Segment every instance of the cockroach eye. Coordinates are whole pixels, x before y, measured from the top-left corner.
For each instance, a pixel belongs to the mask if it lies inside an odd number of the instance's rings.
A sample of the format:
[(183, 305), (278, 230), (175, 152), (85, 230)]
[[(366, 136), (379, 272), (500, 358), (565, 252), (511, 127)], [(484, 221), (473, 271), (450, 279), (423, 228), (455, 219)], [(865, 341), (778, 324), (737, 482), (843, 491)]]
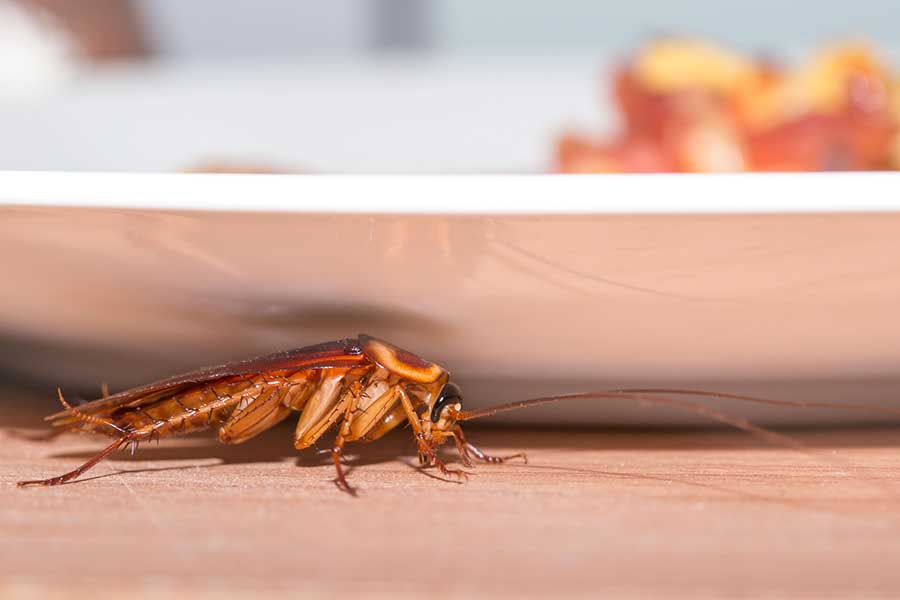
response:
[(430, 419), (433, 424), (439, 421), (443, 410), (446, 406), (456, 403), (462, 403), (462, 398), (460, 388), (455, 384), (451, 382), (446, 384), (442, 389), (432, 408)]

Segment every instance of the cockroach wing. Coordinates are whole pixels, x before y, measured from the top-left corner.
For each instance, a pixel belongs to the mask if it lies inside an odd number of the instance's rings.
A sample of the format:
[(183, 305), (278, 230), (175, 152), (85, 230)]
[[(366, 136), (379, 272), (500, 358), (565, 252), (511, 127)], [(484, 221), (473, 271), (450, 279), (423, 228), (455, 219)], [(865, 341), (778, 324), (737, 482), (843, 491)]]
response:
[[(201, 368), (191, 372), (174, 376), (141, 386), (133, 388), (78, 406), (78, 411), (87, 414), (107, 413), (121, 406), (139, 406), (169, 397), (192, 386), (215, 381), (226, 377), (282, 371), (295, 371), (328, 368), (353, 368), (367, 363), (369, 359), (362, 353), (357, 337), (338, 340), (275, 353), (250, 359)], [(46, 417), (47, 421), (67, 416), (67, 410)]]

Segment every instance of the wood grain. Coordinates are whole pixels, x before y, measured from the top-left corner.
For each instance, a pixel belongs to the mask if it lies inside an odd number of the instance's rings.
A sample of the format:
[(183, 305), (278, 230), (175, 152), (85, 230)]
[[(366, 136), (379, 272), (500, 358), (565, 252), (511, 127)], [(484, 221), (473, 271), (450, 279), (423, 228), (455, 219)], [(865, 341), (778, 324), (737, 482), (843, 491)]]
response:
[(290, 428), (278, 428), (242, 446), (221, 446), (206, 438), (165, 439), (160, 446), (115, 455), (80, 482), (55, 488), (16, 489), (15, 480), (57, 474), (89, 456), (103, 440), (71, 435), (49, 443), (26, 442), (0, 431), (0, 596), (93, 597), (101, 591), (130, 597), (245, 597), (265, 595), (332, 596), (336, 595), (466, 597), (476, 593), (510, 597), (610, 595), (621, 596), (896, 596), (900, 591), (900, 432), (887, 429), (835, 430), (791, 433), (813, 449), (808, 453), (768, 447), (740, 433), (720, 431), (552, 431), (472, 429), (470, 437), (492, 451), (528, 450), (529, 465), (481, 466), (466, 484), (446, 483), (414, 468), (411, 443), (401, 430), (380, 443), (360, 446), (350, 480), (361, 489), (356, 499), (336, 491), (327, 457), (296, 453), (290, 443)]

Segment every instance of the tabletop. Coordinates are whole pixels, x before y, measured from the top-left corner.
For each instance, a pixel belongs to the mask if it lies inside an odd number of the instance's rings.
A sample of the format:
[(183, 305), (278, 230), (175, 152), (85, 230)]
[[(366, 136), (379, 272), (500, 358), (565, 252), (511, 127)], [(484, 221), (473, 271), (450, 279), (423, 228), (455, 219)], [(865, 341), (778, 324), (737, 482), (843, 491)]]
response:
[(290, 427), (278, 427), (240, 446), (222, 446), (210, 437), (186, 437), (114, 455), (78, 481), (61, 487), (17, 489), (16, 480), (56, 475), (91, 457), (104, 441), (74, 434), (43, 443), (21, 439), (14, 428), (39, 421), (0, 410), (0, 563), (0, 595), (92, 597), (100, 590), (146, 599), (164, 593), (173, 597), (257, 597), (262, 595), (467, 597), (475, 593), (515, 597), (608, 595), (623, 596), (896, 596), (900, 589), (900, 432), (887, 428), (788, 431), (804, 449), (774, 447), (740, 432), (720, 430), (650, 430), (472, 429), (468, 437), (492, 453), (526, 450), (529, 461), (477, 467), (465, 482), (444, 482), (434, 471), (419, 469), (408, 431), (399, 430), (376, 443), (352, 447), (349, 480), (360, 490), (356, 498), (337, 490), (329, 457), (293, 450)]

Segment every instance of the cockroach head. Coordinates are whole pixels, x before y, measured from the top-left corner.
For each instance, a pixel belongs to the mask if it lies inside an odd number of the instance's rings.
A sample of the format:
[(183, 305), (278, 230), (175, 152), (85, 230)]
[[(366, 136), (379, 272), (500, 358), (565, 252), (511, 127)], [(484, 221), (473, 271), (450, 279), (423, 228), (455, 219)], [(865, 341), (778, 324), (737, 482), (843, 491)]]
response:
[(431, 408), (430, 417), (430, 422), (442, 425), (447, 429), (455, 421), (454, 414), (462, 409), (462, 395), (459, 386), (451, 382), (447, 382), (443, 387), (437, 398)]

